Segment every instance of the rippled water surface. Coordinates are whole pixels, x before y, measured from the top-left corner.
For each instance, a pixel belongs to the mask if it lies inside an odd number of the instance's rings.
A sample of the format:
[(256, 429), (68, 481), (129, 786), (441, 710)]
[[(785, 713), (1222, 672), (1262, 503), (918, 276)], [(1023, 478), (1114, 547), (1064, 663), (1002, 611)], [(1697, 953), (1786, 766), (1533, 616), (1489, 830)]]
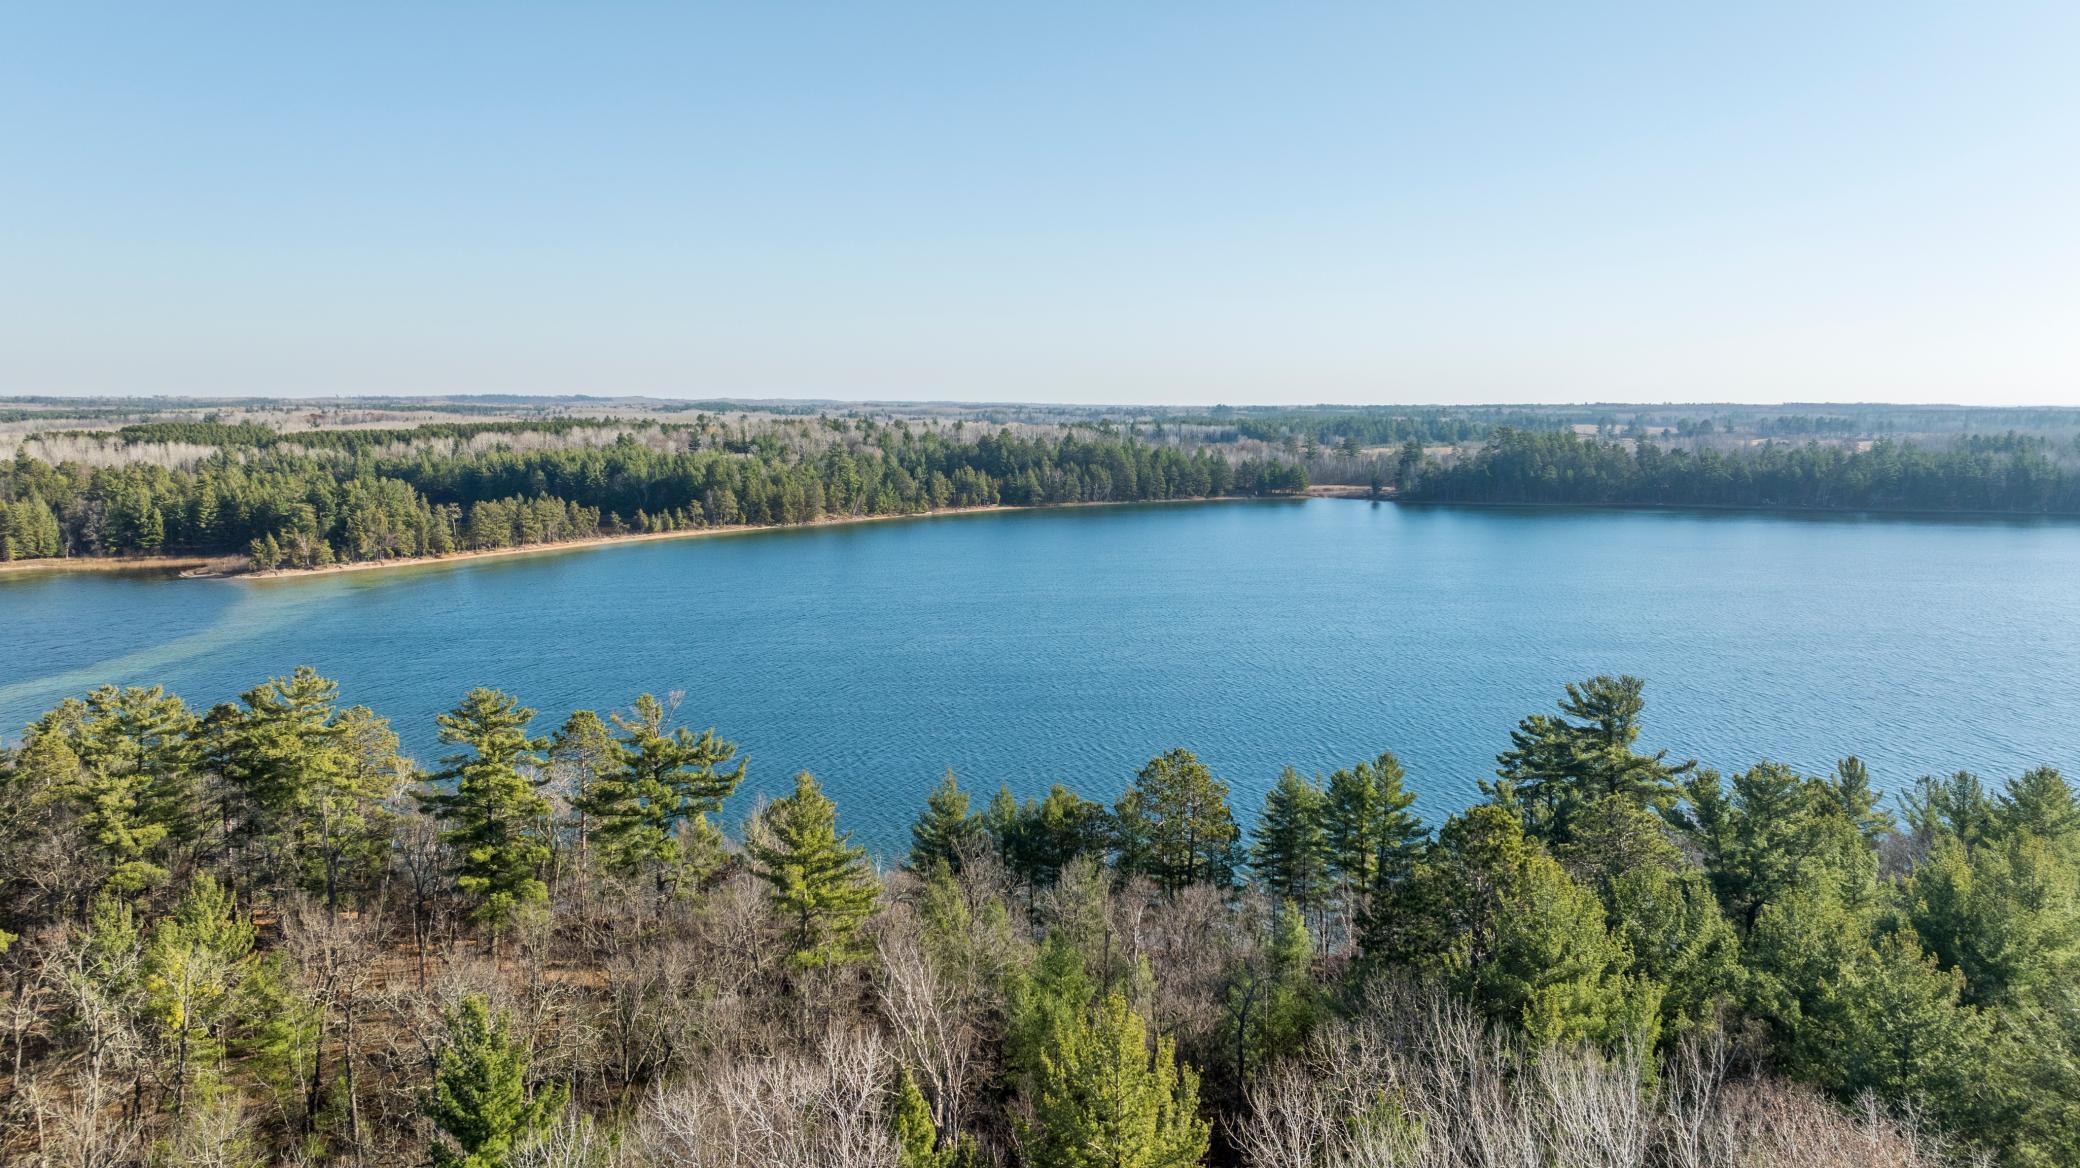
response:
[(2060, 522), (1401, 507), (1325, 500), (1005, 513), (650, 543), (574, 553), (263, 583), (81, 574), (0, 576), (0, 723), (11, 734), (60, 698), (104, 682), (165, 684), (202, 707), (305, 662), (342, 681), (345, 697), (389, 716), (422, 761), (437, 754), (431, 719), (473, 685), (499, 685), (538, 709), (545, 734), (572, 708), (624, 706), (637, 692), (684, 690), (684, 716), (741, 742), (753, 761), (732, 819), (801, 768), (819, 774), (862, 841), (895, 849), (925, 790), (950, 766), (975, 788), (1037, 793), (1056, 780), (1109, 798), (1151, 754), (1188, 745), (1230, 782), (1247, 817), (1284, 764), (1322, 771), (1390, 748), (1402, 755), (1432, 817), (1465, 803), (1522, 714), (1548, 709), (1562, 682), (1605, 671), (1648, 678), (1647, 741), (1725, 769), (1770, 757), (1815, 770), (1858, 752), (1887, 787), (1926, 772), (1972, 769), (1996, 778), (2040, 762), (2080, 770), (2080, 525)]

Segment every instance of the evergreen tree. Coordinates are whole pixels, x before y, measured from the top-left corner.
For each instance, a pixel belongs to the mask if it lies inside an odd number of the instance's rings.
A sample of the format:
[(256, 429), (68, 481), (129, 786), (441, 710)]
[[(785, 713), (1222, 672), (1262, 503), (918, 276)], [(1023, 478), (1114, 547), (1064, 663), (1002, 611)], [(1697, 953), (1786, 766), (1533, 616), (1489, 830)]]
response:
[(879, 889), (864, 852), (836, 829), (836, 810), (808, 772), (798, 774), (793, 794), (765, 808), (747, 845), (758, 876), (767, 883), (770, 899), (783, 920), (790, 922), (792, 961), (802, 968), (818, 968), (854, 961), (865, 954), (856, 933), (874, 909)]
[(1734, 776), (1730, 786), (1711, 770), (1699, 772), (1684, 785), (1684, 806), (1675, 817), (1703, 852), (1706, 871), (1725, 912), (1743, 933), (1751, 931), (1766, 906), (1795, 889), (1828, 880), (1845, 899), (1860, 903), (1875, 895), (1875, 857), (1860, 843), (1859, 827), (1846, 816), (1835, 791), (1823, 780), (1808, 780), (1780, 764), (1764, 763)]
[(425, 805), (448, 826), (442, 838), (457, 850), (457, 886), (474, 904), (473, 915), (496, 932), (528, 906), (547, 900), (547, 887), (540, 874), (550, 852), (542, 827), (551, 807), (537, 789), (540, 781), (534, 774), (545, 742), (525, 734), (535, 711), (518, 706), (516, 699), (497, 690), (473, 689), (456, 709), (437, 718), (441, 741), (465, 746), (469, 750), (442, 758), (444, 769), (431, 777), (437, 783), (453, 784), (422, 796)]
[(1702, 870), (1690, 863), (1672, 840), (1665, 820), (1616, 794), (1587, 805), (1578, 818), (1573, 840), (1558, 855), (1568, 873), (1596, 894), (1604, 907), (1610, 933), (1632, 956), (1634, 970), (1666, 988), (1661, 1003), (1663, 1031), (1680, 1034), (1711, 1025), (1721, 1006), (1734, 998), (1740, 983), (1738, 938), (1722, 914)]
[(1148, 762), (1119, 804), (1116, 812), (1120, 835), (1122, 870), (1149, 876), (1166, 892), (1174, 892), (1193, 883), (1208, 882), (1224, 886), (1232, 882), (1239, 833), (1226, 801), (1228, 785), (1216, 779), (1189, 750), (1175, 749)]
[(940, 865), (957, 872), (964, 857), (987, 837), (981, 819), (969, 814), (969, 796), (959, 788), (953, 771), (949, 768), (940, 784), (928, 795), (925, 809), (913, 826), (909, 864), (914, 871), (927, 872)]
[(552, 787), (569, 809), (571, 817), (567, 830), (576, 847), (575, 868), (581, 879), (588, 878), (592, 870), (592, 846), (595, 824), (588, 810), (594, 803), (594, 786), (619, 763), (617, 745), (605, 722), (592, 710), (575, 710), (551, 739), (549, 758)]
[(1075, 1023), (1089, 1009), (1097, 993), (1077, 938), (1065, 929), (1052, 929), (1043, 939), (1029, 969), (1013, 972), (1007, 988), (1007, 1023), (1004, 1044), (1005, 1064), (1029, 1097), (1042, 1071), (1042, 1061), (1054, 1036)]
[(582, 810), (591, 818), (600, 859), (610, 870), (625, 874), (651, 870), (660, 894), (680, 888), (693, 852), (715, 850), (701, 838), (712, 834), (705, 816), (716, 811), (742, 780), (744, 764), (726, 765), (736, 755), (736, 745), (720, 739), (712, 728), (698, 735), (684, 727), (666, 731), (667, 709), (652, 694), (638, 696), (631, 716), (611, 715), (619, 732), (617, 765), (600, 774), (592, 784)]
[(1531, 715), (1511, 733), (1512, 749), (1498, 757), (1498, 783), (1486, 785), (1489, 791), (1520, 804), (1529, 833), (1547, 842), (1564, 842), (1569, 836), (1572, 815), (1581, 803), (1609, 795), (1621, 795), (1643, 806), (1666, 810), (1674, 805), (1677, 778), (1695, 767), (1694, 762), (1669, 765), (1666, 750), (1645, 756), (1632, 749), (1640, 733), (1639, 716), (1643, 708), (1643, 683), (1639, 678), (1601, 676), (1567, 685), (1559, 707), (1562, 717)]
[(1324, 797), (1321, 788), (1301, 777), (1295, 768), (1287, 767), (1276, 785), (1267, 793), (1251, 854), (1251, 863), (1256, 880), (1275, 901), (1290, 901), (1304, 913), (1316, 907), (1324, 894), (1326, 875), (1326, 844), (1323, 826)]
[(1081, 798), (1060, 784), (1053, 785), (1044, 800), (1026, 802), (1011, 819), (1001, 845), (1003, 856), (1010, 870), (1032, 889), (1054, 886), (1066, 866), (1078, 857), (1102, 854), (1111, 841), (1111, 818), (1103, 805)]
[(1965, 979), (1956, 971), (1945, 971), (1905, 932), (1887, 936), (1850, 966), (1839, 984), (1829, 987), (1829, 1015), (1833, 1021), (1837, 1087), (1847, 1095), (1870, 1089), (1885, 1098), (1930, 1101), (1964, 1112), (1974, 1093), (1970, 1084), (1985, 1073), (1988, 1035), (1985, 1017), (1959, 1000)]
[(1441, 967), (1452, 984), (1492, 1017), (1517, 1024), (1536, 1042), (1565, 1044), (1584, 1040), (1607, 1044), (1635, 1039), (1651, 1050), (1658, 1028), (1661, 986), (1630, 974), (1631, 957), (1606, 929), (1604, 908), (1593, 893), (1573, 880), (1505, 808), (1490, 804), (1476, 807), (1448, 822), (1438, 837), (1438, 860), (1419, 875), (1443, 910), (1431, 943), (1442, 947), (1430, 961)]
[(955, 1157), (953, 1147), (940, 1148), (940, 1135), (929, 1105), (910, 1070), (906, 1066), (899, 1077), (893, 1126), (898, 1148), (898, 1168), (953, 1168)]
[(1210, 1126), (1198, 1117), (1197, 1075), (1177, 1062), (1172, 1041), (1159, 1038), (1151, 1054), (1144, 1024), (1121, 995), (1110, 995), (1089, 1015), (1066, 1018), (1052, 1036), (1047, 1053), (1042, 1056), (1033, 1098), (1033, 1119), (1023, 1132), (1026, 1157), (1037, 1168), (1190, 1168), (1202, 1162), (1210, 1143)]
[(158, 924), (145, 951), (142, 982), (147, 1010), (155, 1022), (169, 1065), (175, 1114), (183, 1112), (199, 1063), (211, 1067), (222, 1060), (222, 1029), (237, 1001), (238, 988), (253, 963), (254, 926), (238, 911), (233, 897), (206, 872), (196, 876), (172, 916)]
[(337, 709), (337, 684), (302, 665), (287, 679), (277, 678), (241, 696), (242, 706), (219, 706), (205, 723), (210, 752), (231, 791), (226, 811), (233, 842), (269, 883), (286, 876), (323, 893), (329, 911), (337, 912), (345, 886), (379, 868), (386, 854), (388, 822), (383, 807), (402, 783), (407, 765), (397, 755), (398, 740), (386, 722), (365, 708)]
[(131, 894), (165, 881), (173, 849), (194, 839), (202, 822), (197, 814), (195, 734), (200, 723), (179, 698), (157, 689), (103, 687), (80, 699), (69, 699), (32, 725), (24, 751), (27, 766), (41, 773), (50, 798), (64, 803), (79, 820), (81, 830), (102, 863), (99, 878), (111, 892)]
[(435, 1168), (509, 1168), (528, 1146), (551, 1127), (565, 1106), (563, 1090), (531, 1091), (526, 1081), (529, 1062), (525, 1043), (511, 1035), (511, 1016), (502, 1011), (494, 1016), (482, 995), (467, 995), (447, 1017), (447, 1039), (438, 1056), (426, 1109), (439, 1134), (430, 1150)]
[(1364, 939), (1367, 950), (1390, 946), (1385, 937), (1400, 927), (1398, 913), (1409, 907), (1402, 886), (1417, 861), (1426, 832), (1419, 818), (1410, 810), (1416, 795), (1404, 787), (1405, 772), (1395, 755), (1387, 751), (1376, 759), (1332, 772), (1323, 802), (1323, 836), (1327, 859), (1327, 875), (1335, 886), (1346, 947), (1353, 933)]
[(2030, 770), (2009, 784), (1998, 800), (1999, 831), (2008, 835), (2026, 832), (2055, 843), (2068, 844), (2080, 837), (2080, 803), (2076, 803), (2072, 788), (2057, 770), (2049, 767), (2038, 767)]
[(1906, 918), (1941, 966), (1964, 976), (1963, 1000), (1970, 1004), (2020, 1004), (2034, 999), (2037, 991), (2050, 981), (2068, 979), (2080, 972), (2080, 856), (2027, 832), (1969, 847), (1953, 836), (1944, 835), (1902, 888)]

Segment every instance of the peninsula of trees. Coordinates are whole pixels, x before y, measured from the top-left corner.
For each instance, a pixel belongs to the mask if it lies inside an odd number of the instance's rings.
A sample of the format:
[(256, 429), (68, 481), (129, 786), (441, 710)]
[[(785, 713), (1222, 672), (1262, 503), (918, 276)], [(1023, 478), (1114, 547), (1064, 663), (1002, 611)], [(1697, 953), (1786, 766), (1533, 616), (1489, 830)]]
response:
[[(0, 560), (62, 556), (188, 554), (243, 556), (260, 569), (431, 556), (612, 535), (721, 527), (807, 524), (831, 518), (917, 514), (951, 508), (1143, 501), (1294, 493), (1306, 489), (1306, 474), (1293, 462), (1163, 446), (1095, 429), (1023, 436), (1006, 429), (924, 426), (821, 416), (730, 426), (716, 420), (630, 426), (578, 421), (445, 423), (399, 430), (337, 429), (283, 434), (263, 425), (208, 422), (148, 423), (105, 434), (75, 435), (93, 448), (154, 446), (185, 451), (183, 457), (48, 462), (21, 452), (0, 467)], [(45, 444), (62, 444), (67, 434), (41, 436)]]
[(881, 868), (844, 833), (840, 811), (806, 773), (781, 798), (732, 814), (747, 768), (735, 745), (654, 696), (545, 727), (512, 695), (480, 688), (437, 721), (449, 754), (426, 772), (400, 756), (392, 728), (310, 669), (203, 712), (158, 689), (99, 689), (50, 710), (0, 757), (0, 1143), (18, 1164), (839, 1168), (1543, 1165), (1756, 1168), (2080, 1163), (2080, 807), (2068, 782), (2046, 767), (1989, 787), (1970, 774), (1919, 780), (1888, 810), (1854, 757), (1817, 777), (1767, 762), (1726, 774), (1641, 749), (1642, 684), (1605, 676), (1567, 687), (1558, 709), (1519, 722), (1480, 801), (1434, 827), (1419, 821), (1403, 766), (1388, 752), (1314, 778), (1288, 769), (1244, 835), (1226, 785), (1185, 748), (1156, 755), (1109, 805), (1058, 785), (1043, 798), (975, 800), (950, 773), (926, 799), (900, 867)]
[[(2055, 458), (2049, 441), (2021, 434), (1966, 436), (1941, 449), (1881, 438), (1863, 448), (1771, 441), (1738, 451), (1665, 449), (1655, 443), (1600, 440), (1565, 431), (1544, 432), (1502, 428), (1472, 455), (1442, 464), (1433, 459), (1403, 481), (1400, 496), (1414, 500), (1492, 503), (1544, 503), (1816, 509), (2080, 514), (2080, 471)], [(1419, 463), (1420, 450), (1403, 465)]]

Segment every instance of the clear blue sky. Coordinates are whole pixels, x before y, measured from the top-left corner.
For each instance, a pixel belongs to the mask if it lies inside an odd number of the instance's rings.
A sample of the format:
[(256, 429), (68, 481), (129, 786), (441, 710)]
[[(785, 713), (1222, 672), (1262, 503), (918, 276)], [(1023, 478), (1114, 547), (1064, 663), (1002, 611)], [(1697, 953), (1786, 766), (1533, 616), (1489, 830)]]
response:
[(1907, 400), (2080, 403), (2080, 4), (1108, 4), (98, 3), (63, 0), (0, 7), (0, 393), (601, 393), (1152, 402), (1666, 400)]

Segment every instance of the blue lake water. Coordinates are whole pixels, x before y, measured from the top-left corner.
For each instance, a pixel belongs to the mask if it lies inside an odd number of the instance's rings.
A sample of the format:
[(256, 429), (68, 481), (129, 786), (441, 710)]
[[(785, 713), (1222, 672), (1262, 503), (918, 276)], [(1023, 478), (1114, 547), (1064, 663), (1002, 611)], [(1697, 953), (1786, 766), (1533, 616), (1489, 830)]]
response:
[(0, 725), (11, 739), (45, 707), (100, 683), (165, 684), (200, 708), (306, 663), (341, 681), (345, 698), (389, 716), (419, 760), (436, 756), (432, 718), (475, 685), (501, 686), (536, 708), (545, 735), (574, 707), (623, 708), (638, 692), (684, 691), (683, 719), (741, 742), (752, 762), (730, 820), (807, 768), (822, 778), (857, 838), (884, 851), (899, 848), (924, 793), (950, 766), (975, 790), (1039, 794), (1055, 780), (1109, 800), (1150, 755), (1187, 745), (1229, 782), (1245, 823), (1284, 764), (1318, 772), (1394, 749), (1434, 819), (1469, 802), (1519, 716), (1549, 710), (1564, 681), (1626, 671), (1648, 679), (1645, 741), (1726, 770), (1773, 758), (1816, 772), (1854, 752), (1892, 789), (1923, 773), (1970, 769), (1997, 780), (2041, 762), (2080, 770), (2080, 524), (2055, 521), (1396, 506), (1317, 500), (1008, 512), (637, 544), (564, 554), (263, 582), (91, 574), (0, 575)]

